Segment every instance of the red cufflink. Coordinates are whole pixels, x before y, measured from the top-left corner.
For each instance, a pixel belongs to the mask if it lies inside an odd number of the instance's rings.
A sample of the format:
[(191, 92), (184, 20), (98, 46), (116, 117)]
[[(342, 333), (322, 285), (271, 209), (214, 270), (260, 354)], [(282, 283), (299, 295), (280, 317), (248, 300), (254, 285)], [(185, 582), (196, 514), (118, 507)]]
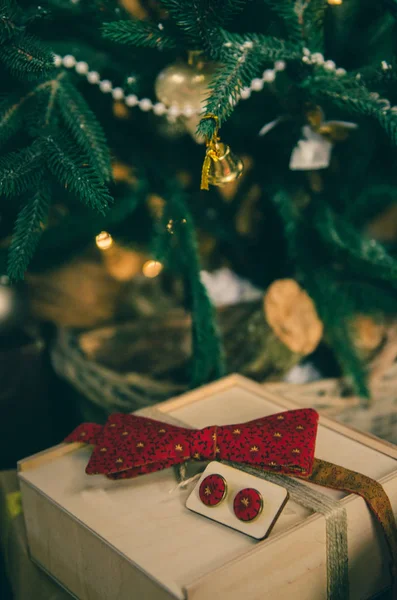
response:
[[(248, 523), (254, 521), (261, 513), (263, 509), (263, 498), (259, 491), (253, 488), (244, 488), (236, 494), (233, 503), (233, 508), (235, 516), (241, 521)], [(223, 476), (216, 474), (211, 474), (204, 478), (199, 487), (199, 496), (202, 503), (208, 507), (216, 507), (225, 499), (227, 492), (227, 483)]]
[(201, 502), (205, 505), (209, 507), (214, 507), (220, 504), (224, 499), (227, 493), (227, 484), (225, 479), (221, 475), (217, 474), (211, 474), (204, 478), (200, 486), (199, 491), (199, 495)]
[(238, 492), (234, 499), (233, 506), (235, 516), (241, 521), (246, 522), (250, 522), (256, 519), (261, 513), (263, 509), (263, 499), (261, 493), (252, 488), (245, 488)]

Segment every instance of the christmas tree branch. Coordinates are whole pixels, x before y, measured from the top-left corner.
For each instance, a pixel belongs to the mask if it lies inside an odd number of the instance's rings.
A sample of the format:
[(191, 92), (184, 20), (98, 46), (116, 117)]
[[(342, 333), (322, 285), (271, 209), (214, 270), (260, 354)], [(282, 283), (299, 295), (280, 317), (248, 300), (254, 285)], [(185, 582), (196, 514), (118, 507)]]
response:
[[(222, 350), (218, 332), (215, 323), (215, 313), (200, 276), (201, 269), (197, 246), (194, 224), (182, 192), (178, 190), (179, 186), (175, 181), (169, 191), (163, 215), (158, 224), (156, 236), (154, 240), (154, 250), (156, 258), (180, 271), (187, 286), (188, 301), (192, 316), (192, 371), (191, 375), (192, 387), (204, 384), (223, 375), (225, 371)], [(171, 222), (172, 228), (168, 226)]]
[(24, 34), (12, 39), (7, 43), (0, 45), (0, 59), (11, 71), (14, 74), (20, 78), (30, 80), (51, 72), (54, 68), (54, 58), (52, 53), (35, 38), (31, 35)]
[(48, 185), (43, 182), (39, 182), (39, 188), (33, 196), (28, 200), (19, 213), (16, 221), (9, 251), (8, 264), (8, 274), (13, 280), (22, 279), (39, 241), (45, 224), (50, 203), (51, 194)]
[(304, 9), (302, 12), (302, 20), (303, 34), (306, 41), (306, 46), (313, 52), (324, 52), (324, 23), (326, 11), (329, 5), (327, 0), (309, 0), (305, 5)]
[(364, 273), (368, 276), (389, 281), (391, 285), (397, 289), (397, 261), (388, 254), (384, 246), (373, 239), (365, 237), (358, 231), (345, 219), (332, 211), (330, 207), (316, 198), (316, 214), (314, 220), (315, 225), (321, 237), (330, 249), (344, 261), (349, 260), (356, 271)]
[(168, 35), (164, 32), (164, 26), (160, 24), (156, 25), (148, 22), (134, 20), (128, 21), (117, 21), (109, 23), (105, 23), (102, 27), (102, 31), (104, 38), (115, 42), (121, 44), (139, 47), (156, 48), (159, 50), (172, 49), (177, 48), (177, 42), (172, 36)]
[[(334, 275), (332, 269), (322, 266), (328, 262), (325, 258), (324, 252), (308, 225), (310, 220), (301, 214), (286, 191), (279, 191), (273, 195), (272, 199), (284, 223), (285, 233), (290, 258), (296, 263), (297, 276), (315, 303), (319, 316), (323, 323), (326, 336), (332, 347), (345, 374), (351, 378), (357, 394), (364, 398), (368, 398), (369, 394), (365, 373), (349, 333), (349, 323), (354, 314), (355, 307), (353, 301), (342, 289)], [(312, 253), (315, 246), (316, 254)]]
[[(249, 34), (245, 36), (230, 33), (224, 30), (220, 30), (223, 39), (222, 50), (222, 64), (214, 76), (210, 86), (211, 93), (206, 102), (205, 115), (212, 114), (217, 116), (221, 124), (230, 116), (243, 88), (249, 85), (254, 77), (259, 77), (264, 66), (277, 60), (298, 60), (301, 56), (301, 50), (300, 46), (272, 37), (256, 34)], [(213, 120), (201, 120), (198, 129), (198, 134), (207, 137), (212, 137), (215, 130), (215, 124)]]
[(104, 133), (96, 118), (82, 96), (72, 84), (67, 79), (63, 79), (58, 91), (57, 102), (62, 116), (68, 129), (72, 135), (76, 143), (89, 158), (98, 178), (105, 182), (109, 182), (112, 178), (112, 172), (110, 154)]
[(0, 194), (7, 196), (17, 196), (34, 187), (40, 179), (44, 168), (43, 153), (43, 145), (39, 139), (26, 148), (18, 151), (12, 152), (0, 158)]
[(292, 42), (298, 43), (302, 41), (303, 32), (301, 23), (299, 21), (296, 3), (289, 0), (263, 0), (266, 5), (279, 17), (283, 24), (285, 29), (286, 37)]
[(69, 141), (58, 137), (48, 136), (45, 138), (46, 144), (46, 152), (48, 168), (62, 186), (80, 199), (85, 204), (104, 214), (112, 200), (106, 188), (94, 169), (90, 164), (87, 158), (81, 155)]

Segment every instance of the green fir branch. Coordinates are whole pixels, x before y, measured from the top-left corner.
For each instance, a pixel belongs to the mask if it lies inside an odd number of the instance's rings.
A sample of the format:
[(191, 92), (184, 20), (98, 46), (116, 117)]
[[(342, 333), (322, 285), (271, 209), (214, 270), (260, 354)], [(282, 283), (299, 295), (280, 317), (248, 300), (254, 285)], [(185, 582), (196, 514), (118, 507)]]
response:
[(309, 0), (304, 11), (302, 16), (303, 24), (303, 34), (306, 41), (306, 46), (313, 52), (324, 52), (324, 23), (326, 11), (328, 7), (328, 3), (327, 0)]
[(83, 157), (68, 141), (56, 139), (52, 136), (46, 136), (46, 142), (47, 146), (46, 153), (48, 167), (53, 174), (62, 186), (73, 194), (77, 196), (80, 201), (101, 213), (104, 214), (112, 201), (107, 189), (99, 177), (87, 158)]
[(23, 31), (23, 26), (19, 25), (16, 21), (20, 15), (20, 11), (17, 6), (13, 0), (3, 0), (0, 5), (0, 43), (3, 43), (15, 36), (19, 34)]
[(369, 280), (349, 280), (343, 282), (341, 286), (343, 290), (349, 297), (354, 306), (354, 312), (373, 315), (385, 314), (393, 316), (396, 312), (397, 300), (397, 291), (387, 284), (383, 284), (383, 282), (376, 282)]
[[(182, 192), (178, 191), (179, 185), (174, 181), (169, 192), (165, 194), (167, 201), (162, 218), (158, 225), (157, 232), (153, 242), (155, 256), (162, 262), (180, 271), (186, 284), (189, 308), (192, 315), (192, 356), (191, 383), (192, 387), (204, 384), (223, 375), (225, 371), (224, 360), (221, 343), (215, 320), (215, 312), (201, 279), (201, 268), (197, 245), (195, 229), (193, 220)], [(166, 226), (171, 219), (174, 224), (174, 229), (171, 234)]]
[(351, 262), (356, 272), (362, 272), (368, 277), (372, 277), (389, 281), (392, 286), (397, 288), (397, 261), (386, 250), (382, 244), (371, 238), (364, 236), (358, 231), (345, 219), (332, 211), (330, 207), (316, 198), (316, 212), (313, 222), (322, 239), (335, 255)]
[(17, 196), (36, 186), (41, 177), (44, 166), (43, 148), (40, 140), (34, 142), (28, 147), (18, 151), (12, 152), (0, 158), (0, 194), (7, 196)]
[(350, 326), (351, 321), (355, 314), (355, 304), (353, 300), (339, 283), (331, 269), (319, 267), (313, 264), (309, 256), (311, 249), (306, 248), (307, 265), (302, 280), (305, 288), (314, 301), (319, 316), (324, 325), (325, 337), (332, 348), (343, 372), (350, 380), (356, 394), (365, 400), (370, 397), (367, 381), (367, 375), (365, 367), (360, 358), (351, 335)]
[(386, 210), (397, 201), (397, 186), (396, 182), (384, 183), (382, 178), (381, 180), (366, 186), (354, 197), (354, 202), (349, 201), (351, 192), (350, 188), (347, 192), (347, 195), (345, 203), (344, 216), (354, 227), (363, 227), (372, 219)]
[(315, 100), (320, 102), (327, 100), (332, 102), (336, 106), (351, 114), (354, 114), (375, 119), (382, 127), (388, 135), (393, 144), (397, 146), (397, 114), (387, 109), (388, 102), (381, 99), (378, 94), (370, 91), (359, 81), (348, 76), (341, 78), (329, 75), (321, 74), (307, 79), (302, 86), (306, 88), (309, 95)]
[(297, 13), (295, 3), (290, 0), (263, 0), (266, 5), (271, 9), (273, 13), (279, 17), (283, 24), (287, 38), (291, 41), (297, 43), (302, 41), (302, 26), (299, 22), (298, 14)]
[(5, 99), (5, 100), (0, 106), (0, 147), (4, 146), (13, 135), (22, 127), (23, 123), (24, 115), (21, 109), (25, 99), (12, 94)]
[(103, 130), (96, 117), (82, 96), (79, 92), (68, 79), (64, 78), (60, 83), (58, 92), (56, 98), (57, 104), (67, 127), (78, 145), (89, 158), (91, 163), (94, 168), (99, 179), (106, 182), (111, 181), (112, 177), (111, 157)]
[(157, 48), (158, 50), (173, 49), (177, 46), (175, 39), (168, 35), (156, 25), (145, 21), (132, 20), (128, 21), (117, 21), (104, 24), (102, 28), (103, 37), (117, 43), (132, 46), (138, 47)]
[(162, 0), (162, 3), (166, 8), (178, 26), (189, 40), (189, 45), (194, 48), (202, 48), (212, 60), (218, 60), (221, 52), (220, 33), (220, 26), (243, 7), (246, 1), (236, 0), (217, 0), (217, 3), (212, 0)]
[[(300, 58), (300, 46), (272, 37), (256, 34), (249, 34), (245, 37), (222, 30), (223, 44), (222, 64), (212, 79), (210, 86), (211, 92), (206, 102), (205, 114), (215, 114), (218, 118), (221, 125), (232, 113), (235, 105), (243, 88), (250, 85), (251, 81), (254, 77), (259, 77), (264, 66), (276, 60), (296, 60)], [(211, 137), (215, 130), (214, 120), (201, 120), (198, 129), (198, 134), (205, 137)]]
[(8, 262), (8, 274), (14, 280), (23, 279), (25, 273), (42, 234), (47, 217), (51, 197), (49, 187), (42, 183), (39, 188), (33, 196), (28, 200), (19, 213), (16, 221), (9, 251)]
[[(331, 268), (322, 266), (323, 259), (320, 245), (313, 235), (310, 225), (298, 209), (289, 194), (285, 191), (280, 190), (271, 197), (284, 225), (284, 235), (291, 261), (296, 264), (298, 278), (314, 302), (320, 318), (323, 323), (326, 336), (331, 345), (343, 372), (350, 378), (357, 394), (364, 398), (369, 398), (369, 393), (366, 378), (366, 373), (358, 355), (350, 335), (349, 324), (354, 312), (354, 304), (352, 300), (339, 284)], [(317, 252), (313, 254), (313, 247), (317, 247)]]
[(54, 58), (52, 53), (41, 42), (31, 35), (22, 35), (4, 44), (0, 45), (0, 59), (13, 74), (25, 80), (30, 80), (51, 72), (54, 68)]

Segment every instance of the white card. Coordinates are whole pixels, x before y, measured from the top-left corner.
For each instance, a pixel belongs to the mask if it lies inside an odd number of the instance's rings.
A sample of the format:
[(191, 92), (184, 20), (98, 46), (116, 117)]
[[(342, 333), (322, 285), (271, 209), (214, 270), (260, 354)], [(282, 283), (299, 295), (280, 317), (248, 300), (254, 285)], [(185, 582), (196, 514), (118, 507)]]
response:
[[(191, 510), (215, 521), (239, 531), (256, 539), (263, 539), (269, 534), (279, 515), (287, 503), (289, 495), (286, 489), (263, 479), (213, 460), (206, 468), (186, 502), (186, 507)], [(249, 522), (243, 522), (235, 516), (233, 505), (236, 496), (242, 489), (251, 488), (258, 491), (262, 498), (262, 510), (254, 520)], [(201, 501), (199, 493), (201, 482), (211, 474), (219, 474), (226, 482), (227, 486), (226, 497), (216, 506), (207, 506)]]

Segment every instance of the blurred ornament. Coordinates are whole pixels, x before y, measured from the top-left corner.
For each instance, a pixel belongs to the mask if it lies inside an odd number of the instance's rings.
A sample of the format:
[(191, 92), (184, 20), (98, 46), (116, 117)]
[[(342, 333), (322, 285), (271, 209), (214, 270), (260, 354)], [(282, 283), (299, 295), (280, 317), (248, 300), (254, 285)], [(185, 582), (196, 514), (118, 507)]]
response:
[(162, 137), (167, 138), (171, 140), (180, 138), (186, 135), (186, 129), (184, 120), (181, 119), (171, 118), (167, 116), (161, 117), (156, 117), (156, 128), (158, 132)]
[(95, 239), (97, 247), (101, 250), (105, 251), (109, 249), (113, 244), (113, 239), (110, 233), (106, 232), (107, 231), (102, 231), (97, 235)]
[(139, 0), (121, 0), (121, 4), (125, 10), (137, 19), (142, 19), (148, 18), (148, 14), (144, 7), (142, 6), (142, 2)]
[(342, 5), (343, 1), (344, 0), (326, 0), (328, 1), (328, 5), (334, 6), (341, 5)]
[(152, 194), (147, 199), (147, 203), (151, 214), (153, 218), (158, 220), (162, 217), (164, 210), (165, 204), (165, 200), (159, 196)]
[(310, 126), (307, 125), (302, 128), (302, 132), (304, 139), (299, 140), (292, 152), (289, 167), (292, 170), (308, 170), (323, 169), (328, 167), (330, 163), (332, 144), (319, 134), (312, 130)]
[(281, 341), (291, 350), (304, 356), (313, 352), (319, 344), (323, 334), (323, 325), (319, 318), (313, 301), (294, 279), (284, 279), (273, 282), (267, 290), (264, 300), (264, 309), (267, 322)]
[(307, 111), (306, 116), (309, 125), (303, 126), (302, 131), (303, 139), (299, 140), (292, 152), (289, 167), (292, 170), (314, 170), (327, 168), (330, 164), (332, 148), (335, 143), (346, 140), (352, 130), (357, 129), (357, 124), (349, 122), (339, 121), (324, 121), (324, 114), (322, 110), (319, 106), (314, 106)]
[(384, 340), (386, 333), (386, 324), (382, 321), (377, 321), (372, 317), (365, 315), (357, 315), (354, 319), (352, 324), (353, 326), (353, 332), (354, 344), (358, 350), (372, 351), (378, 348)]
[(261, 187), (255, 183), (247, 192), (241, 202), (235, 217), (236, 230), (240, 235), (248, 237), (255, 237), (262, 223), (263, 216), (259, 208), (258, 203), (261, 197)]
[(118, 162), (113, 162), (112, 167), (113, 177), (116, 182), (121, 182), (126, 183), (132, 185), (137, 183), (137, 179), (133, 172), (133, 168), (129, 165), (124, 163)]
[(208, 63), (203, 60), (201, 52), (190, 52), (189, 55), (188, 63), (178, 62), (165, 68), (158, 76), (155, 83), (155, 90), (157, 98), (169, 109), (167, 119), (175, 122), (178, 119), (182, 121), (185, 128), (190, 134), (194, 136), (200, 120), (199, 116), (203, 109), (203, 103), (208, 96), (209, 86), (216, 67), (215, 63)]
[(255, 287), (247, 280), (240, 277), (227, 268), (221, 268), (211, 273), (206, 271), (201, 271), (201, 280), (204, 285), (211, 300), (216, 307), (219, 307), (257, 300), (262, 296), (263, 291)]
[(102, 259), (107, 271), (112, 277), (118, 281), (128, 281), (141, 273), (143, 265), (147, 259), (147, 256), (123, 247), (117, 243), (113, 243), (111, 247), (105, 252), (101, 252)]
[(393, 203), (387, 207), (384, 211), (374, 217), (366, 227), (366, 234), (371, 237), (381, 241), (383, 243), (392, 243), (397, 241), (397, 203)]
[(208, 114), (202, 119), (213, 119), (216, 124), (216, 128), (212, 138), (206, 140), (207, 149), (202, 169), (201, 185), (201, 189), (208, 190), (209, 184), (221, 187), (237, 179), (242, 174), (244, 167), (241, 159), (233, 154), (229, 146), (221, 142), (218, 135), (219, 127), (219, 119), (214, 114)]
[(113, 113), (116, 118), (123, 120), (128, 120), (131, 116), (130, 112), (125, 103), (121, 101), (115, 101), (113, 105)]
[(0, 335), (5, 335), (16, 329), (22, 325), (27, 314), (27, 310), (28, 308), (25, 295), (21, 291), (20, 287), (11, 284), (10, 279), (4, 275), (0, 277)]
[(142, 268), (142, 272), (144, 276), (150, 278), (154, 278), (158, 276), (161, 272), (163, 269), (163, 264), (158, 261), (152, 260), (148, 260), (143, 264)]

